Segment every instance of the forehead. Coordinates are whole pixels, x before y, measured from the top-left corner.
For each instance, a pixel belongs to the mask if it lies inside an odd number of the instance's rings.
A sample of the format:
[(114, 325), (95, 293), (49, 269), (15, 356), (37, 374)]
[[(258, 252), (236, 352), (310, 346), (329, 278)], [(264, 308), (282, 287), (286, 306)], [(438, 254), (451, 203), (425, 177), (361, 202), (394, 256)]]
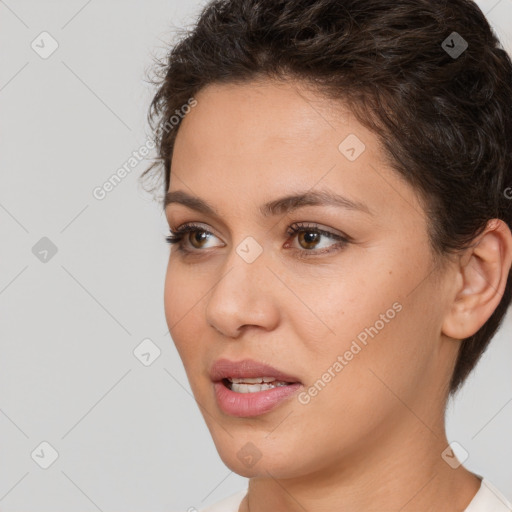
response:
[(359, 140), (356, 150), (369, 154), (378, 150), (376, 138), (370, 131), (361, 126), (342, 104), (313, 93), (295, 82), (258, 81), (240, 84), (214, 84), (202, 89), (196, 96), (197, 104), (185, 117), (178, 131), (171, 166), (173, 170), (186, 169), (190, 177), (197, 170), (201, 170), (203, 180), (207, 169), (210, 176), (223, 176), (225, 185), (238, 176), (247, 181), (252, 177), (265, 178), (271, 181), (288, 180), (291, 172), (295, 180), (301, 180), (301, 173), (306, 180), (304, 187), (319, 173), (326, 173), (333, 165), (358, 168), (357, 162), (348, 160), (340, 152), (339, 146), (350, 134), (352, 140)]
[[(263, 141), (267, 144), (274, 142), (298, 146), (307, 146), (320, 139), (327, 143), (332, 138), (331, 142), (335, 143), (337, 138), (334, 134), (347, 126), (364, 133), (365, 138), (373, 138), (373, 134), (360, 125), (341, 101), (335, 101), (313, 92), (304, 85), (295, 81), (257, 81), (243, 83), (214, 84), (207, 86), (196, 95), (197, 105), (185, 118), (180, 127), (178, 138), (194, 139), (202, 139), (206, 142), (222, 139), (225, 147), (235, 150), (239, 149), (245, 151)], [(192, 130), (187, 128), (190, 123), (194, 125)]]
[(183, 189), (218, 206), (247, 202), (260, 206), (273, 198), (281, 197), (295, 190), (326, 189), (355, 201), (365, 202), (374, 211), (384, 214), (386, 210), (411, 210), (422, 211), (414, 190), (387, 165), (376, 135), (358, 122), (343, 103), (329, 99), (294, 82), (261, 81), (239, 84), (214, 84), (203, 89), (196, 95), (197, 105), (185, 116), (177, 135), (171, 167), (171, 182), (169, 190)]

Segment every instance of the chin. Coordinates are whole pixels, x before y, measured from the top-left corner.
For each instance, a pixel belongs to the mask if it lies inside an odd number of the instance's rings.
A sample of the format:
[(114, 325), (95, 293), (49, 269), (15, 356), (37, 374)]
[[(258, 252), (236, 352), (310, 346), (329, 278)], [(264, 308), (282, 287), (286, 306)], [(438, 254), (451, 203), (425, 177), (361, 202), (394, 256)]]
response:
[(293, 446), (283, 445), (283, 439), (276, 437), (270, 439), (257, 432), (252, 437), (249, 432), (239, 436), (234, 432), (232, 437), (222, 431), (222, 440), (214, 438), (215, 445), (221, 459), (228, 468), (239, 475), (248, 478), (253, 478), (257, 477), (266, 478), (272, 477), (285, 479), (300, 476), (306, 469), (301, 466), (305, 464), (303, 458), (296, 460), (298, 452)]
[(231, 470), (241, 476), (248, 478), (269, 478), (270, 475), (275, 478), (284, 479), (295, 476), (290, 471), (290, 466), (293, 466), (293, 463), (288, 456), (283, 460), (277, 459), (273, 456), (269, 457), (263, 453), (258, 461), (248, 461), (240, 460), (237, 452), (230, 452), (223, 454), (218, 452), (225, 465)]

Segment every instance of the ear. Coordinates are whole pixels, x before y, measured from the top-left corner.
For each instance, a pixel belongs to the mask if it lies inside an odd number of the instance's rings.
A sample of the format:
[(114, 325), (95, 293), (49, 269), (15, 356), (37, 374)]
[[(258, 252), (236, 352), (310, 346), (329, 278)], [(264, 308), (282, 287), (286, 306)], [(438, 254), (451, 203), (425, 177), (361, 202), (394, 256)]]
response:
[(473, 335), (484, 325), (499, 304), (503, 295), (512, 264), (512, 234), (506, 223), (499, 219), (491, 219), (487, 224), (485, 231), (477, 237), (471, 247), (465, 250), (460, 257), (458, 268), (455, 280), (456, 284), (455, 292), (450, 309), (444, 319), (441, 331), (450, 338), (463, 339)]

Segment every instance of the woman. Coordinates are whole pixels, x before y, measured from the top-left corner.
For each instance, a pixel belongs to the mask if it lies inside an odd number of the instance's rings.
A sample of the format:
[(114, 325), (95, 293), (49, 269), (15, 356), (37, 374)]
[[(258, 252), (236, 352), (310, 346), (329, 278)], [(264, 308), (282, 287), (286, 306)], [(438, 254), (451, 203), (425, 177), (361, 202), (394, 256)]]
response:
[(206, 6), (195, 27), (170, 50), (150, 113), (165, 181), (165, 211), (171, 230), (165, 297), (165, 316), (195, 397), (223, 462), (233, 471), (250, 479), (248, 488), (207, 510), (228, 512), (299, 511), (451, 511), (482, 512), (512, 510), (504, 495), (489, 480), (464, 468), (465, 447), (447, 440), (444, 418), (447, 399), (459, 389), (494, 335), (511, 301), (512, 213), (509, 189), (512, 184), (512, 64), (478, 7), (469, 0), (217, 0)]

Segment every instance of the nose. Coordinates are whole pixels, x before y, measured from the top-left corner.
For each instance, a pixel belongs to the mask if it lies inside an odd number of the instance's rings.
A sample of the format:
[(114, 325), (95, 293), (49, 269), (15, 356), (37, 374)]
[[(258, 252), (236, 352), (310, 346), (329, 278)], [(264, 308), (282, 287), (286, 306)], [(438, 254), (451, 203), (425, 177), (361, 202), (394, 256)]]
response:
[(206, 319), (209, 325), (225, 336), (231, 338), (238, 338), (246, 326), (258, 327), (269, 331), (275, 328), (279, 321), (279, 311), (277, 303), (277, 293), (274, 292), (279, 282), (267, 266), (267, 259), (264, 251), (252, 262), (247, 261), (237, 253), (235, 247), (227, 258), (207, 299), (206, 308)]

